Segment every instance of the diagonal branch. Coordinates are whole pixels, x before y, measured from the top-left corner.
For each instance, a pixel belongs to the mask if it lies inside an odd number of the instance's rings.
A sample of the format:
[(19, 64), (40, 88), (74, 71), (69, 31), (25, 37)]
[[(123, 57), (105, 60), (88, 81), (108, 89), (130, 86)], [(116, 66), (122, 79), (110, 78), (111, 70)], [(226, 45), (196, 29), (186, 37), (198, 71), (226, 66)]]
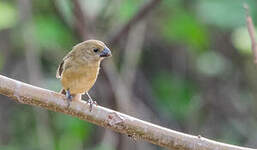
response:
[(254, 63), (257, 64), (257, 44), (255, 35), (255, 31), (252, 19), (250, 15), (249, 14), (249, 8), (247, 4), (244, 4), (244, 6), (246, 13), (246, 21), (247, 27), (249, 34), (252, 46), (252, 49), (254, 57)]
[(7, 96), (16, 101), (20, 103), (27, 104), (70, 115), (95, 124), (103, 127), (111, 129), (117, 132), (131, 136), (135, 139), (142, 139), (151, 143), (164, 147), (171, 149), (190, 150), (211, 150), (215, 149), (224, 150), (253, 150), (253, 149), (236, 146), (231, 145), (213, 141), (199, 136), (194, 136), (182, 133), (175, 131), (156, 125), (138, 119), (103, 107), (99, 106), (94, 106), (92, 112), (89, 111), (89, 106), (86, 102), (82, 101), (73, 101), (68, 109), (67, 104), (64, 96), (55, 92), (37, 87), (14, 80), (1, 75), (0, 76), (0, 94)]
[(108, 43), (112, 43), (110, 45), (113, 43), (118, 43), (118, 42), (121, 38), (122, 36), (127, 34), (131, 27), (137, 23), (154, 9), (161, 1), (162, 0), (152, 0), (147, 4), (145, 5), (140, 9), (139, 10), (127, 23), (127, 24), (124, 25), (112, 38), (108, 38), (110, 39)]

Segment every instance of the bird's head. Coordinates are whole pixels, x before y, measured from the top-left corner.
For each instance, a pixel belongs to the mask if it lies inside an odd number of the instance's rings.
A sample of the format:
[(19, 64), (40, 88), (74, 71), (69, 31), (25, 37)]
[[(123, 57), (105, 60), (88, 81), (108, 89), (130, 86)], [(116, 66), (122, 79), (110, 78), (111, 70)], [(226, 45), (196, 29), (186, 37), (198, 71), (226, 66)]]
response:
[(83, 59), (92, 60), (94, 60), (99, 61), (104, 59), (104, 58), (112, 56), (110, 49), (102, 42), (98, 40), (88, 40), (86, 41), (85, 41), (76, 45), (73, 49), (75, 50), (77, 54), (83, 57)]

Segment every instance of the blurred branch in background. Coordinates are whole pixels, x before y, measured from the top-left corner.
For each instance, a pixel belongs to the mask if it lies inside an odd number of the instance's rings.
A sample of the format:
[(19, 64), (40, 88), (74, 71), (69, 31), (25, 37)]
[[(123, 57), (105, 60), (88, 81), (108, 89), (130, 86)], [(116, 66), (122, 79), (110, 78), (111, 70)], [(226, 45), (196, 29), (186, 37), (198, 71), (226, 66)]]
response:
[(246, 21), (247, 27), (251, 41), (252, 45), (252, 50), (254, 57), (254, 63), (257, 64), (257, 48), (256, 35), (252, 19), (250, 15), (249, 14), (249, 7), (245, 2), (244, 6), (246, 13)]
[(89, 24), (87, 23), (88, 21), (88, 17), (86, 17), (85, 11), (83, 11), (80, 4), (78, 0), (74, 0), (72, 1), (73, 3), (73, 12), (75, 20), (74, 24), (74, 28), (76, 32), (79, 36), (80, 37), (82, 37), (82, 39), (88, 39), (88, 31), (90, 30), (86, 30), (84, 29), (89, 29)]
[(215, 149), (224, 150), (253, 150), (253, 149), (230, 145), (217, 142), (210, 140), (200, 136), (194, 136), (182, 133), (175, 131), (140, 120), (118, 112), (99, 106), (94, 106), (92, 112), (89, 111), (89, 106), (86, 102), (82, 101), (73, 101), (68, 109), (66, 101), (64, 95), (59, 94), (55, 92), (44, 89), (20, 82), (0, 75), (0, 94), (7, 96), (16, 101), (23, 104), (27, 104), (39, 107), (58, 112), (61, 112), (90, 122), (103, 127), (108, 128), (120, 133), (130, 136), (135, 139), (142, 139), (151, 143), (154, 144), (171, 149), (193, 150), (197, 149), (202, 150), (211, 150)]
[[(28, 77), (29, 83), (35, 85), (39, 86), (42, 85), (43, 77), (43, 75), (40, 62), (39, 48), (37, 46), (35, 31), (34, 25), (32, 19), (32, 8), (31, 4), (32, 4), (30, 0), (19, 0), (18, 3), (20, 13), (20, 17), (22, 41), (24, 42), (25, 54), (25, 59), (28, 73)], [(53, 137), (52, 132), (49, 126), (49, 116), (47, 111), (34, 108), (33, 110), (35, 115), (37, 136), (39, 142), (39, 146), (41, 150), (46, 149), (53, 149), (54, 147)]]
[[(145, 36), (146, 24), (145, 20), (138, 23), (140, 24), (135, 25), (133, 29), (129, 33), (129, 37), (127, 41), (127, 45), (125, 51), (123, 64), (122, 64), (120, 74), (118, 71), (113, 61), (109, 61), (104, 64), (105, 71), (108, 78), (113, 89), (115, 97), (117, 105), (117, 110), (124, 113), (142, 118), (142, 117), (146, 119), (151, 120), (154, 115), (142, 102), (140, 99), (133, 94), (133, 85), (135, 81), (135, 76), (137, 69), (137, 64), (142, 48), (143, 43)], [(129, 149), (133, 146), (135, 146), (135, 144), (131, 142), (128, 138), (122, 138), (123, 144), (121, 149)], [(152, 149), (149, 146), (141, 144), (141, 149)], [(140, 147), (140, 144), (141, 143), (136, 143), (137, 147)]]
[(162, 0), (152, 0), (145, 5), (140, 8), (138, 12), (127, 22), (128, 23), (124, 25), (118, 32), (113, 35), (113, 37), (108, 38), (108, 43), (113, 44), (115, 44), (119, 42), (119, 39), (120, 41), (125, 34), (126, 36), (128, 32), (131, 28), (133, 26), (136, 24), (152, 11), (161, 1)]

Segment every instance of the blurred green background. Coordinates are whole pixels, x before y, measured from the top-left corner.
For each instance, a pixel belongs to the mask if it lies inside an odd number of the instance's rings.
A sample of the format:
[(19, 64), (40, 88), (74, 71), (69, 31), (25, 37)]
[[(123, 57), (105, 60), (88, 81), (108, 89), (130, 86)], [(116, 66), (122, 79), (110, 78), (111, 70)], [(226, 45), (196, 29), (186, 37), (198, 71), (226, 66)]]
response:
[[(104, 41), (113, 53), (113, 57), (103, 61), (99, 77), (95, 85), (90, 92), (91, 96), (101, 105), (178, 131), (201, 136), (227, 143), (257, 148), (257, 71), (253, 61), (249, 36), (245, 24), (245, 11), (242, 3), (248, 3), (252, 18), (257, 21), (257, 2), (252, 0), (158, 0), (150, 9), (148, 14), (130, 25), (127, 31), (119, 35), (119, 31), (145, 6), (149, 4), (152, 0), (15, 0), (0, 0), (0, 70), (1, 74), (30, 84), (57, 91), (61, 88), (60, 81), (55, 78), (55, 72), (64, 55), (76, 44), (86, 39), (96, 39)], [(154, 150), (162, 148), (149, 144), (143, 141), (135, 141), (128, 137), (63, 114), (43, 110), (39, 108), (18, 104), (0, 95), (0, 150), (85, 150), (89, 149), (98, 150), (121, 150), (140, 149)]]

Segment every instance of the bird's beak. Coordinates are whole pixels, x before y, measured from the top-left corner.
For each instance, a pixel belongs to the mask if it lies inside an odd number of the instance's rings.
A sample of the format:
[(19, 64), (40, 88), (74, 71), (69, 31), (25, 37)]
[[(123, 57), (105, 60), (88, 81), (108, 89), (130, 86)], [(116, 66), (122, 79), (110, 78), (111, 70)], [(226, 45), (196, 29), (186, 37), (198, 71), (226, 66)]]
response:
[(105, 47), (103, 51), (100, 53), (100, 57), (108, 57), (112, 56), (111, 52), (109, 48)]

